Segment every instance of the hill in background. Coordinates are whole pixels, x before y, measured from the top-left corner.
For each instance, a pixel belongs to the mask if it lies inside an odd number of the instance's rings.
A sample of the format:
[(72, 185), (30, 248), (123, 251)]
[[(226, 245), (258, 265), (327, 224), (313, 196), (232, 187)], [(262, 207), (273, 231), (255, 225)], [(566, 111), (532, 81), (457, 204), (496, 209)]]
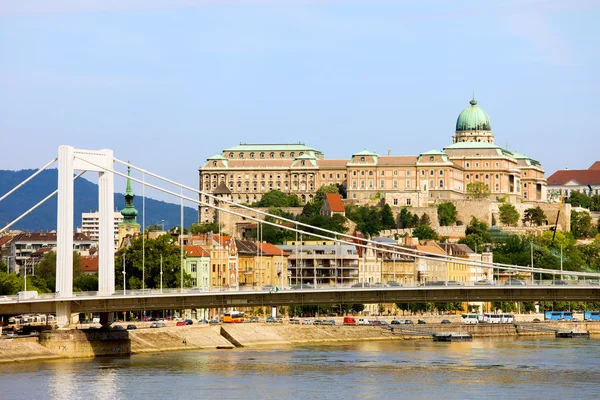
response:
[[(44, 171), (0, 203), (0, 226), (4, 226), (26, 211), (48, 195), (57, 189), (58, 170), (50, 169)], [(50, 231), (56, 229), (57, 209), (57, 196), (56, 195), (10, 228), (14, 229), (36, 231), (41, 230)], [(75, 196), (74, 215), (74, 227), (81, 227), (81, 213), (86, 212), (93, 212), (98, 210), (98, 185), (81, 177), (75, 180), (74, 187)], [(180, 225), (180, 205), (152, 199), (146, 197), (145, 206), (145, 217), (146, 225), (159, 224), (164, 220), (166, 229)], [(28, 170), (14, 171), (0, 170), (0, 197), (34, 173), (36, 170)], [(188, 227), (197, 221), (197, 209), (190, 207), (184, 207), (184, 226)], [(138, 223), (142, 224), (142, 206), (143, 198), (136, 193), (134, 204), (139, 213), (137, 219)], [(121, 210), (124, 206), (124, 198), (122, 193), (115, 193), (114, 205), (117, 210)]]

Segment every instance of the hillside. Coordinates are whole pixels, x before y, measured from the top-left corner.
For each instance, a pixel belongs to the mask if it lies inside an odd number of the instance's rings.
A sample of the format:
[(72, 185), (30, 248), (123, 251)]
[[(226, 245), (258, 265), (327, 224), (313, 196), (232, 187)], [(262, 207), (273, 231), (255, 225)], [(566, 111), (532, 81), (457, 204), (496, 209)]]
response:
[[(31, 207), (57, 189), (58, 170), (52, 169), (43, 171), (43, 172), (0, 203), (0, 226), (5, 226)], [(56, 230), (57, 206), (57, 198), (54, 196), (30, 214), (14, 225), (10, 229), (31, 230)], [(75, 227), (81, 226), (81, 213), (86, 212), (92, 212), (98, 210), (98, 186), (82, 177), (75, 181), (74, 189), (75, 193), (74, 222)], [(165, 228), (169, 228), (180, 224), (180, 205), (146, 198), (145, 206), (145, 218), (147, 226), (165, 221)], [(35, 170), (28, 170), (14, 171), (0, 170), (0, 197), (35, 172)], [(197, 209), (189, 207), (184, 207), (184, 224), (187, 228), (197, 220)], [(134, 202), (139, 214), (137, 219), (140, 224), (143, 198), (136, 194)], [(115, 193), (115, 208), (119, 210), (124, 207), (124, 199), (122, 193)]]

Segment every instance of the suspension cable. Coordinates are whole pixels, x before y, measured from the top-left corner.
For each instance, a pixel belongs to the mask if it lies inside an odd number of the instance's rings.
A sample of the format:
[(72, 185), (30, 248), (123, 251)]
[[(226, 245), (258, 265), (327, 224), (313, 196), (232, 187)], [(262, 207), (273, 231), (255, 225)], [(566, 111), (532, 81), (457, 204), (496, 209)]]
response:
[(0, 202), (6, 198), (11, 194), (17, 190), (46, 169), (56, 161), (58, 160), (58, 157), (55, 157), (55, 158), (39, 169), (34, 173), (19, 184), (0, 198)]

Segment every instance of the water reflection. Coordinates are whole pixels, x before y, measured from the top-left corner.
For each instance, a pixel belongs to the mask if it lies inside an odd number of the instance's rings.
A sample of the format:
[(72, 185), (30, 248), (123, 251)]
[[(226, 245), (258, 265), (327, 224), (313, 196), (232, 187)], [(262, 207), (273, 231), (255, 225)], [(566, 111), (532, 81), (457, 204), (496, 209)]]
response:
[(254, 398), (292, 399), (300, 398), (337, 399), (341, 397), (366, 399), (385, 398), (481, 398), (484, 392), (486, 396), (500, 398), (539, 398), (542, 392), (545, 399), (564, 398), (595, 398), (599, 387), (595, 379), (600, 370), (600, 340), (558, 340), (547, 338), (494, 338), (460, 343), (435, 343), (427, 341), (403, 341), (330, 344), (319, 346), (278, 346), (247, 349), (145, 354), (127, 358), (83, 360), (64, 360), (34, 363), (14, 364), (0, 370), (2, 398), (19, 398), (26, 391), (32, 398), (55, 399), (78, 399), (221, 398), (243, 399)]

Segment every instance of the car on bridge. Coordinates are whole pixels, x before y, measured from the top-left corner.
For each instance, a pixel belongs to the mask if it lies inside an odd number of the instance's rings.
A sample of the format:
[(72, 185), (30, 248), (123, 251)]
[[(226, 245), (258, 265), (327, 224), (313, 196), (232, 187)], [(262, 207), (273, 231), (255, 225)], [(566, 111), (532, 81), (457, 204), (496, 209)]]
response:
[(505, 280), (505, 285), (526, 285), (525, 281), (518, 279), (512, 278)]
[(475, 282), (476, 287), (477, 286), (492, 286), (496, 284), (492, 281), (488, 280), (479, 280)]
[(291, 288), (293, 290), (312, 289), (315, 289), (315, 286), (309, 283), (304, 283), (300, 284), (292, 285)]
[(387, 281), (386, 284), (388, 287), (402, 287), (402, 284), (398, 282), (394, 281)]
[(372, 287), (370, 283), (366, 282), (361, 282), (363, 283), (357, 283), (352, 285), (351, 287), (354, 288), (367, 288)]
[(133, 324), (128, 324), (130, 325), (127, 325), (126, 329), (129, 330), (133, 330), (137, 329), (137, 326)]

